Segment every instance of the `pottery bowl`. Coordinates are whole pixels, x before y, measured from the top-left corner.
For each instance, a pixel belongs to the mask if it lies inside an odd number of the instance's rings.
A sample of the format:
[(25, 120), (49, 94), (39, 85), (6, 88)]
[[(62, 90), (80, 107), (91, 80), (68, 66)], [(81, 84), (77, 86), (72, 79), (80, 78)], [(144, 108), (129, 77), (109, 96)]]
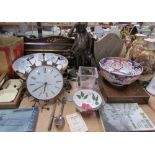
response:
[(143, 67), (138, 63), (134, 61), (128, 60), (124, 58), (118, 57), (107, 57), (109, 58), (104, 58), (99, 61), (101, 75), (109, 82), (113, 85), (117, 86), (121, 86), (128, 85), (134, 82), (139, 78), (143, 71)]
[(77, 109), (82, 113), (89, 114), (100, 108), (100, 107), (102, 103), (102, 99), (99, 93), (95, 91), (94, 91), (91, 89), (82, 89), (77, 91), (76, 91), (73, 96), (73, 101)]

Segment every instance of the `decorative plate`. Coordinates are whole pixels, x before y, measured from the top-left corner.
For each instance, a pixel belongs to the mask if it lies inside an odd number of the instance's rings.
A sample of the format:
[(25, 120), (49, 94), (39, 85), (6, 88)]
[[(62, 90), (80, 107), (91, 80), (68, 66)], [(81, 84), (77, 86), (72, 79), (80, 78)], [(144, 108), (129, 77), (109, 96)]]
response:
[(73, 96), (73, 100), (77, 108), (85, 110), (96, 110), (101, 106), (102, 100), (101, 96), (95, 91), (94, 91), (90, 89), (83, 89), (81, 90), (80, 90), (76, 92), (75, 93)]
[(32, 54), (24, 56), (16, 60), (13, 64), (13, 69), (21, 78), (25, 80), (26, 79), (25, 75), (26, 73), (30, 73), (31, 70), (37, 66), (47, 65), (51, 66), (56, 67), (59, 71), (64, 72), (68, 65), (68, 59), (63, 56), (53, 53), (38, 53), (36, 54)]

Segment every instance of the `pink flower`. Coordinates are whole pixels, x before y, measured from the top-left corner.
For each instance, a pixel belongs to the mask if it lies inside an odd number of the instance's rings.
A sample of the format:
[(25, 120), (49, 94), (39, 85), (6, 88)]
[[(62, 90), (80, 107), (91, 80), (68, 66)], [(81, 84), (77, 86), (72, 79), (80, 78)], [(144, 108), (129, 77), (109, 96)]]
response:
[(91, 109), (92, 108), (89, 104), (85, 103), (83, 103), (82, 106), (82, 108), (87, 109)]
[(84, 116), (88, 116), (94, 112), (95, 111), (91, 109), (92, 107), (88, 104), (87, 103), (83, 103), (82, 106), (83, 109), (89, 109), (87, 111), (83, 111), (81, 112)]

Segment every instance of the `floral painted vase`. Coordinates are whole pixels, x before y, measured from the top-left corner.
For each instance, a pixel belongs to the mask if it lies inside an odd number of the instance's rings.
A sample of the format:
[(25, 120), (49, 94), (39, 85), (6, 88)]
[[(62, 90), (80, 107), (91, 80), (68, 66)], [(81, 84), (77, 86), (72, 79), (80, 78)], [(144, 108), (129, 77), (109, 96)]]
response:
[[(139, 63), (143, 66), (143, 75), (141, 76), (146, 77), (148, 78), (145, 78), (145, 81), (148, 81), (152, 78), (153, 74), (154, 70), (155, 72), (155, 39), (147, 38), (143, 35), (142, 35), (138, 37), (137, 40), (134, 41), (129, 51), (128, 50), (127, 58), (135, 61)], [(147, 76), (150, 75), (152, 76)]]

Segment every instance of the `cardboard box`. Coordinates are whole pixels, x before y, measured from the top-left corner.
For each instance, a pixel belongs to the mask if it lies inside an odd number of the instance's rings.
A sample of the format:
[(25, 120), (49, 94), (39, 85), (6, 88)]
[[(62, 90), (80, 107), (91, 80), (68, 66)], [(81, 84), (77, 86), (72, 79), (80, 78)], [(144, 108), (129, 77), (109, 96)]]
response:
[(22, 37), (8, 36), (0, 36), (0, 74), (4, 73), (8, 73), (9, 77), (12, 77), (13, 76), (13, 72), (12, 65), (13, 61), (22, 56), (23, 56), (24, 52), (24, 42)]

